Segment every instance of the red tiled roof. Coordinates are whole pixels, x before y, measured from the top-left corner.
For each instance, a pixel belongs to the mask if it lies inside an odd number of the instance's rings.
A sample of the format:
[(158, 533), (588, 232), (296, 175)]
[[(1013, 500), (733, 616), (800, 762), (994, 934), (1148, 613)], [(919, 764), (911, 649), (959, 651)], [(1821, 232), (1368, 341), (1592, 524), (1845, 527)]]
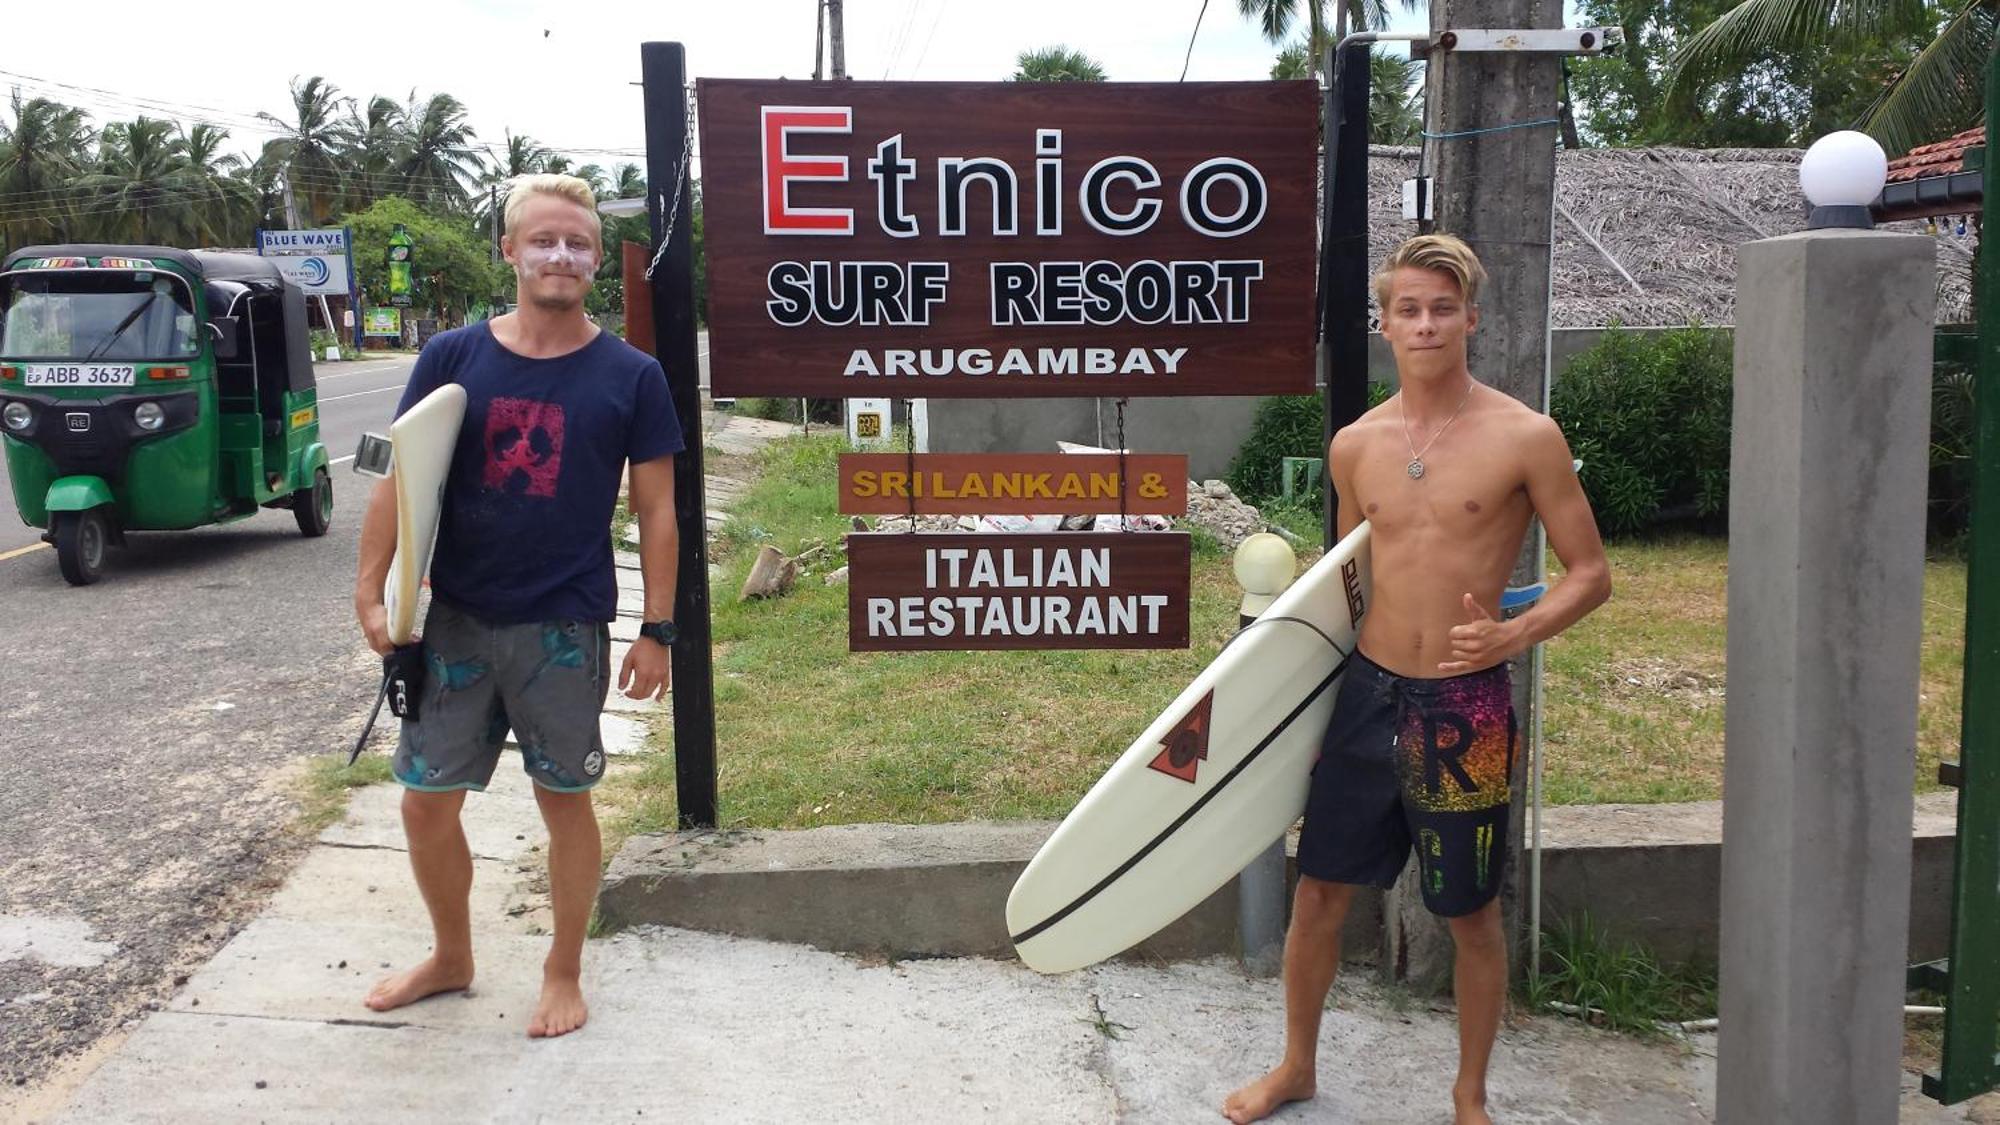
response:
[(1983, 146), (1986, 140), (1986, 130), (1983, 125), (1961, 133), (1947, 140), (1915, 148), (1905, 155), (1889, 162), (1887, 179), (1890, 183), (1950, 174), (1964, 170), (1963, 159), (1967, 150)]

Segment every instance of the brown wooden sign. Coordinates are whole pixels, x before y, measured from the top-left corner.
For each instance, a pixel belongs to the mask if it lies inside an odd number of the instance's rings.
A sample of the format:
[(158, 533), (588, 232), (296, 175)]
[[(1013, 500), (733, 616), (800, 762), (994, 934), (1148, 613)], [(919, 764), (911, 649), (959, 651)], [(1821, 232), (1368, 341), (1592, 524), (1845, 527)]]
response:
[(1191, 539), (1182, 532), (1045, 534), (855, 534), (848, 536), (850, 651), (1053, 649), (1156, 649), (1188, 647)]
[(870, 453), (839, 456), (839, 511), (844, 514), (995, 515), (1184, 515), (1187, 507), (1187, 456), (1150, 454), (914, 454)]
[(703, 79), (698, 83), (712, 381), (717, 396), (1044, 397), (1311, 393), (1313, 373), (1316, 96), (1311, 82), (1139, 84), (780, 82)]

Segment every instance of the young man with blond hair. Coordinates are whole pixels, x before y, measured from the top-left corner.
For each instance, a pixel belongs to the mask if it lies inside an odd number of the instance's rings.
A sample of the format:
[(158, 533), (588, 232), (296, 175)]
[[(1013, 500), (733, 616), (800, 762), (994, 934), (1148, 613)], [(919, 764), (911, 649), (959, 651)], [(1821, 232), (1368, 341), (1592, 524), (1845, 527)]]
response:
[[(1312, 778), (1298, 852), (1299, 879), (1285, 951), (1286, 1047), (1279, 1066), (1228, 1098), (1222, 1110), (1235, 1123), (1259, 1120), (1286, 1103), (1314, 1097), (1320, 1016), (1338, 967), (1340, 931), (1357, 887), (1392, 885), (1415, 848), (1427, 908), (1447, 919), (1455, 943), (1454, 984), (1460, 1023), (1458, 1074), (1452, 1092), (1457, 1125), (1486, 1125), (1486, 1073), (1504, 1006), (1507, 964), (1498, 893), (1504, 874), (1517, 732), (1506, 661), (1572, 625), (1610, 596), (1610, 574), (1598, 532), (1562, 433), (1550, 418), (1475, 380), (1468, 369), (1467, 341), (1479, 323), (1477, 300), (1486, 273), (1469, 247), (1456, 237), (1434, 235), (1411, 239), (1392, 253), (1375, 280), (1384, 336), (1395, 354), (1400, 391), (1334, 436), (1328, 455), (1341, 537), (1370, 520), (1373, 595)], [(1566, 573), (1531, 610), (1502, 621), (1498, 604), (1531, 521), (1538, 516)]]
[[(601, 840), (590, 796), (606, 765), (598, 721), (610, 684), (608, 623), (615, 617), (617, 593), (608, 527), (629, 464), (629, 504), (640, 526), (645, 625), (618, 673), (618, 687), (633, 699), (658, 698), (667, 688), (678, 553), (673, 456), (684, 444), (661, 364), (589, 322), (583, 303), (601, 259), (601, 226), (589, 185), (571, 176), (541, 175), (517, 179), (505, 202), (502, 249), (518, 280), (517, 310), (431, 339), (415, 364), (398, 415), (447, 382), (465, 387), (468, 405), (449, 472), (431, 570), (432, 600), (421, 635), (426, 673), (418, 719), (404, 724), (394, 759), (412, 868), (434, 926), (435, 945), (427, 961), (378, 982), (364, 1003), (380, 1012), (471, 985), (474, 968), (468, 907), (473, 865), (459, 816), (466, 792), (486, 787), (511, 727), (550, 836), (548, 856), (555, 933), (528, 1035), (558, 1037), (582, 1026), (588, 1015), (580, 984), (582, 944), (600, 880)], [(390, 652), (383, 593), (396, 542), (396, 497), (387, 480), (375, 488), (362, 528), (355, 608), (369, 646)]]

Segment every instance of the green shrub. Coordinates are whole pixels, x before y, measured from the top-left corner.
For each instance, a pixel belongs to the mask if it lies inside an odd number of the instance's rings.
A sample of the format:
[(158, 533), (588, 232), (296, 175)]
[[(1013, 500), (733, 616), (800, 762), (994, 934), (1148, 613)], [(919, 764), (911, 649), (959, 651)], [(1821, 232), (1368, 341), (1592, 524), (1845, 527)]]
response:
[(1323, 394), (1317, 392), (1309, 396), (1291, 395), (1264, 397), (1257, 405), (1250, 433), (1231, 464), (1224, 478), (1236, 495), (1251, 503), (1261, 505), (1282, 494), (1282, 464), (1284, 456), (1323, 457), (1322, 432), (1325, 409)]
[(800, 422), (801, 400), (796, 398), (779, 398), (747, 397), (736, 400), (734, 411), (740, 415), (773, 421), (796, 423)]
[[(1282, 497), (1284, 457), (1324, 457), (1325, 447), (1321, 438), (1325, 408), (1322, 392), (1306, 396), (1273, 396), (1259, 400), (1251, 430), (1224, 477), (1227, 484), (1244, 501), (1261, 506)], [(1304, 494), (1295, 492), (1294, 503), (1306, 507), (1316, 506), (1324, 474), (1306, 483)], [(1386, 399), (1392, 390), (1383, 383), (1369, 383), (1368, 406), (1373, 407)]]
[(1563, 428), (1574, 456), (1583, 460), (1582, 480), (1601, 529), (1607, 534), (1630, 534), (1664, 522), (1714, 521), (1726, 514), (1730, 449), (1732, 343), (1728, 332), (1695, 326), (1658, 334), (1636, 334), (1613, 326), (1596, 346), (1574, 358), (1553, 387), (1549, 412)]

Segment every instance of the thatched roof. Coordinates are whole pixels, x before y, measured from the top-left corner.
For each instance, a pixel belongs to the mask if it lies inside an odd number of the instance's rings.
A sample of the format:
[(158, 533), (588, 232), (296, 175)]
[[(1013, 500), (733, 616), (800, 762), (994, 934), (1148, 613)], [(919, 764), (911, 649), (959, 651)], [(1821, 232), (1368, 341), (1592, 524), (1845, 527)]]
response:
[[(1804, 230), (1807, 212), (1797, 183), (1801, 150), (1692, 150), (1657, 148), (1562, 151), (1557, 156), (1553, 324), (1557, 327), (1631, 326), (1732, 325), (1737, 247), (1746, 242)], [(1370, 149), (1370, 261), (1380, 262), (1398, 242), (1417, 233), (1416, 224), (1401, 217), (1401, 183), (1416, 173), (1416, 148), (1375, 146)], [(1956, 235), (1956, 222), (1938, 226), (1938, 323), (1960, 323), (1972, 320), (1970, 273), (1976, 231)], [(1927, 225), (1920, 221), (1888, 224), (1883, 229), (1925, 233)]]

